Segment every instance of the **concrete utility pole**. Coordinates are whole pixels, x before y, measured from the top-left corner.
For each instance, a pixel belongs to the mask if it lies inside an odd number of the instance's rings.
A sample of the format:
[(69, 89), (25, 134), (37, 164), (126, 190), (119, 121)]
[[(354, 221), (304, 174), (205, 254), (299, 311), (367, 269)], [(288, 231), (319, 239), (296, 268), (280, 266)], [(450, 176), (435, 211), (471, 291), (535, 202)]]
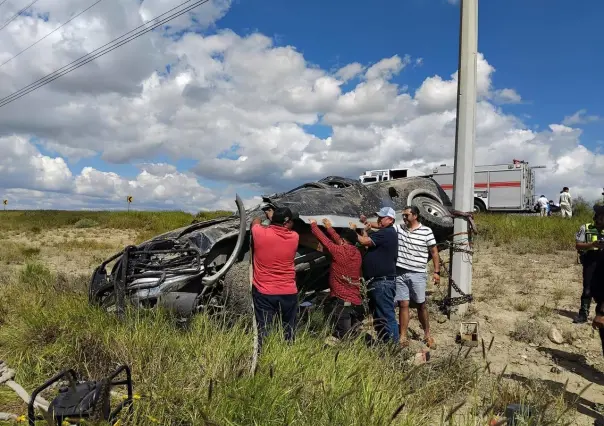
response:
[[(461, 0), (460, 11), (460, 31), (456, 131), (453, 196), (453, 206), (455, 210), (469, 212), (473, 211), (475, 122), (477, 90), (477, 50), (478, 28), (478, 0)], [(468, 255), (460, 252), (452, 252), (451, 277), (463, 292), (467, 294), (471, 294), (472, 265)], [(461, 218), (454, 218), (454, 230), (455, 236), (453, 242), (457, 244), (467, 244), (468, 222)], [(458, 307), (457, 315), (465, 313), (468, 304), (463, 304)], [(449, 285), (449, 297), (456, 297), (460, 295)]]

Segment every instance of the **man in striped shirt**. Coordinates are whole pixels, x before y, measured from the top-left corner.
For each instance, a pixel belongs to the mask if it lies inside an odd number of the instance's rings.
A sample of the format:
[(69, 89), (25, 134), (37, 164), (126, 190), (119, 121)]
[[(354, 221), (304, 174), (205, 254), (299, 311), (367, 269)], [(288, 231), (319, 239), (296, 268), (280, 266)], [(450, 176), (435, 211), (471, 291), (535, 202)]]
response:
[(430, 334), (428, 312), (426, 305), (427, 264), (430, 251), (434, 266), (434, 281), (438, 283), (440, 279), (440, 268), (439, 255), (432, 229), (419, 223), (419, 211), (417, 207), (412, 205), (404, 208), (402, 214), (404, 223), (396, 226), (398, 237), (398, 249), (395, 303), (399, 304), (399, 332), (400, 344), (404, 347), (408, 345), (407, 334), (409, 319), (409, 304), (412, 299), (418, 306), (418, 317), (424, 331), (424, 343), (431, 348), (436, 344)]

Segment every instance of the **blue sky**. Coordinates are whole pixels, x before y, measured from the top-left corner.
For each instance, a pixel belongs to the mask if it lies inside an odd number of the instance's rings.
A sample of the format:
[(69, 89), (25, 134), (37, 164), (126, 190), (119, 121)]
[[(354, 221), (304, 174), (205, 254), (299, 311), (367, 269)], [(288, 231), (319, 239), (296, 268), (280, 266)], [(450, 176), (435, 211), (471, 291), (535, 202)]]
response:
[[(373, 63), (396, 54), (423, 58), (423, 66), (409, 67), (393, 80), (407, 85), (412, 93), (425, 78), (437, 74), (446, 79), (457, 68), (459, 5), (451, 5), (445, 0), (380, 0), (370, 3), (358, 0), (325, 2), (317, 0), (301, 2), (271, 0), (235, 1), (226, 16), (217, 22), (216, 30), (228, 28), (242, 35), (258, 31), (273, 38), (276, 45), (293, 45), (310, 62), (327, 69), (336, 69), (352, 62)], [(514, 88), (523, 98), (523, 104), (502, 106), (503, 110), (523, 118), (528, 126), (542, 129), (551, 123), (560, 123), (564, 117), (585, 108), (589, 115), (604, 115), (601, 96), (604, 91), (604, 80), (600, 76), (604, 61), (601, 51), (604, 40), (601, 18), (604, 14), (604, 1), (584, 1), (573, 4), (561, 0), (503, 1), (483, 1), (479, 1), (479, 50), (496, 70), (493, 78), (495, 86)], [(77, 174), (84, 165), (91, 165), (101, 170), (111, 170), (132, 178), (139, 170), (131, 164), (109, 165), (97, 158), (84, 160), (71, 166)], [(598, 141), (603, 139), (604, 121), (584, 125), (582, 142), (591, 149), (595, 149)], [(321, 126), (306, 127), (323, 138), (329, 130)], [(189, 168), (185, 160), (178, 169)]]
[[(497, 105), (502, 111), (522, 120), (528, 129), (539, 131), (547, 129), (550, 124), (563, 124), (564, 118), (585, 109), (587, 115), (601, 118), (592, 122), (574, 124), (583, 131), (579, 142), (596, 153), (604, 144), (604, 108), (601, 101), (604, 85), (601, 75), (604, 59), (601, 53), (604, 40), (601, 18), (604, 14), (604, 2), (599, 0), (584, 1), (573, 4), (559, 0), (479, 0), (479, 50), (495, 71), (490, 77), (494, 89), (514, 89), (522, 98), (522, 103)], [(455, 0), (378, 0), (370, 3), (356, 0), (323, 2), (312, 0), (301, 2), (269, 0), (233, 0), (230, 8), (204, 36), (227, 28), (242, 36), (258, 32), (271, 38), (275, 46), (291, 46), (303, 55), (308, 64), (332, 72), (354, 62), (369, 66), (394, 55), (411, 57), (412, 62), (391, 80), (413, 95), (426, 79), (437, 75), (447, 81), (458, 67), (459, 4), (450, 4)], [(39, 113), (41, 124), (33, 127), (40, 137), (31, 140), (43, 155), (66, 158), (73, 177), (79, 176), (84, 167), (91, 167), (99, 171), (117, 173), (120, 179), (133, 180), (140, 174), (140, 163), (170, 163), (180, 171), (192, 171), (204, 156), (190, 152), (205, 134), (203, 123), (199, 124), (198, 134), (183, 142), (181, 150), (171, 150), (191, 159), (177, 159), (162, 155), (141, 160), (126, 156), (120, 164), (104, 161), (101, 154), (95, 157), (69, 161), (64, 153), (50, 150), (43, 137), (54, 133)], [(257, 195), (258, 188), (245, 184), (256, 182), (267, 184), (255, 174), (250, 180), (230, 180), (207, 165), (209, 173), (199, 173), (199, 184), (218, 193), (236, 188), (245, 196)], [(569, 171), (562, 149), (576, 148), (576, 133), (568, 141), (548, 141), (549, 133), (543, 133), (542, 159), (561, 168), (561, 180), (573, 179), (574, 171)], [(505, 151), (500, 143), (507, 133), (496, 133), (489, 151), (501, 153), (500, 159), (531, 154), (532, 147), (509, 145)], [(234, 159), (240, 154), (235, 149), (243, 133), (232, 136), (211, 135), (223, 150), (218, 158)], [(93, 9), (90, 16), (83, 15), (79, 20), (93, 19), (92, 13), (107, 13), (108, 18), (129, 14), (135, 22), (139, 17), (137, 6), (126, 12), (118, 4), (104, 3), (105, 11)], [(169, 65), (162, 60), (145, 65), (132, 81), (136, 82), (146, 79), (153, 68), (162, 73), (170, 73)], [(25, 62), (28, 55), (33, 57), (45, 47), (41, 45), (12, 62), (36, 75), (36, 67)], [(331, 134), (331, 128), (323, 125), (304, 126), (304, 130), (324, 139)], [(169, 4), (148, 0), (154, 16), (181, 2), (177, 0)], [(601, 177), (587, 176), (570, 183), (577, 186), (599, 186)], [(130, 138), (127, 123), (116, 132), (135, 146), (145, 141)], [(72, 132), (61, 129), (62, 138), (77, 140), (80, 130), (77, 124)], [(107, 66), (125, 51), (117, 50), (98, 62)], [(77, 36), (97, 47), (96, 34), (84, 32)], [(354, 90), (359, 80), (353, 79), (340, 88), (345, 92)], [(195, 30), (184, 26), (171, 35), (177, 39), (185, 33)], [(93, 72), (95, 67), (89, 66), (64, 79)], [(253, 142), (244, 138), (241, 152), (249, 153)], [(163, 108), (155, 104), (150, 117), (163, 115)], [(602, 160), (583, 159), (586, 170)], [(408, 137), (416, 143), (422, 136), (409, 130)], [(63, 22), (54, 9), (50, 14), (51, 21)], [(261, 162), (248, 161), (248, 168), (263, 167)], [(125, 65), (121, 73), (128, 73), (137, 66)], [(56, 55), (56, 68), (65, 65), (60, 56)], [(99, 98), (89, 97), (85, 102), (102, 103)], [(204, 63), (196, 65), (198, 74), (203, 74)], [(61, 90), (57, 84), (50, 84), (48, 91)], [(175, 127), (164, 139), (170, 139), (179, 129)], [(307, 179), (305, 173), (298, 173), (293, 179)], [(119, 35), (132, 28), (119, 26)], [(185, 47), (193, 52), (198, 47), (191, 43)], [(146, 157), (149, 150), (134, 151)], [(445, 98), (434, 88), (433, 96)], [(31, 95), (20, 104), (34, 101)], [(58, 5), (72, 14), (71, 7)], [(12, 54), (16, 46), (5, 49)], [(163, 45), (156, 53), (165, 53)], [(62, 140), (54, 145), (60, 150)], [(179, 142), (166, 140), (164, 145)], [(413, 61), (422, 58), (420, 66)], [(154, 37), (148, 34), (146, 43)], [(104, 138), (101, 130), (98, 141)], [(406, 154), (399, 154), (400, 161)]]
[[(358, 0), (325, 2), (317, 0), (301, 2), (266, 0), (243, 1), (236, 0), (229, 12), (217, 25), (222, 28), (230, 28), (240, 33), (259, 31), (275, 38), (278, 44), (295, 46), (310, 61), (326, 68), (336, 68), (355, 61), (369, 63), (397, 54), (424, 58), (423, 67), (407, 69), (395, 79), (415, 90), (427, 76), (436, 74), (447, 77), (457, 69), (458, 45), (459, 5), (450, 5), (446, 0), (378, 0), (370, 3)], [(604, 30), (601, 24), (604, 13), (604, 1), (583, 1), (573, 4), (560, 0), (503, 1), (479, 1), (479, 49), (496, 69), (493, 79), (496, 86), (515, 88), (528, 104), (507, 106), (503, 109), (517, 115), (528, 114), (532, 117), (526, 124), (543, 126), (555, 123), (581, 109), (587, 109), (589, 114), (604, 115), (601, 95), (604, 91), (604, 80), (600, 77), (604, 63)], [(604, 121), (584, 127), (584, 144), (593, 148), (604, 129)]]

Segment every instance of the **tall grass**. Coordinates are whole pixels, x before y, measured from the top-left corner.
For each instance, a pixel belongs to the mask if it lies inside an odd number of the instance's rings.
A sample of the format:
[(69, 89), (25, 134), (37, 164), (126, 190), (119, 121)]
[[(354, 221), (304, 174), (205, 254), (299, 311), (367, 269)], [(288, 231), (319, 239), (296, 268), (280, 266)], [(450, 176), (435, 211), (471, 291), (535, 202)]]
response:
[(593, 212), (586, 211), (579, 215), (575, 215), (570, 219), (557, 216), (546, 217), (491, 213), (479, 214), (476, 219), (478, 233), (475, 238), (478, 244), (483, 243), (488, 243), (498, 246), (508, 246), (520, 254), (529, 253), (549, 253), (561, 250), (574, 250), (575, 240), (575, 234), (581, 225), (591, 221)]
[(130, 312), (122, 323), (112, 315), (89, 306), (86, 299), (84, 278), (60, 279), (41, 264), (29, 263), (15, 276), (2, 276), (0, 288), (0, 312), (4, 321), (0, 329), (0, 358), (5, 359), (17, 372), (16, 380), (30, 390), (64, 368), (71, 367), (87, 378), (100, 378), (124, 362), (131, 366), (137, 398), (132, 416), (123, 418), (123, 425), (192, 425), (203, 424), (270, 425), (297, 424), (330, 425), (445, 424), (440, 420), (453, 413), (450, 424), (465, 425), (483, 424), (492, 412), (503, 412), (502, 401), (524, 402), (546, 408), (547, 419), (557, 416), (566, 407), (555, 395), (531, 391), (530, 385), (512, 391), (504, 379), (485, 372), (484, 365), (471, 360), (465, 351), (435, 359), (428, 365), (416, 368), (408, 362), (409, 353), (366, 347), (358, 340), (334, 349), (322, 346), (324, 332), (302, 329), (293, 345), (286, 345), (275, 333), (267, 340), (256, 375), (250, 374), (251, 335), (242, 323), (229, 326), (218, 319), (199, 314), (185, 327), (179, 326), (170, 315), (160, 310)]
[[(194, 220), (205, 220), (231, 215), (230, 211), (203, 211), (195, 215), (179, 211), (164, 211), (160, 212), (142, 211), (74, 211), (38, 210), (36, 211), (12, 211), (0, 212), (0, 232), (13, 230), (20, 231), (34, 230), (34, 232), (59, 228), (97, 228), (131, 229), (153, 233), (161, 233), (190, 224)], [(485, 213), (477, 215), (476, 220), (479, 232), (476, 237), (478, 241), (485, 241), (500, 245), (509, 244), (517, 241), (537, 243), (542, 248), (548, 246), (556, 250), (570, 250), (574, 244), (574, 234), (581, 224), (591, 221), (592, 212), (588, 206), (582, 206), (572, 219), (564, 219), (559, 216), (543, 218), (536, 216), (525, 216), (514, 214)]]
[(94, 227), (120, 229), (133, 229), (161, 233), (190, 224), (194, 219), (203, 220), (226, 216), (232, 213), (227, 211), (201, 212), (195, 215), (180, 211), (165, 211), (161, 212), (141, 211), (72, 211), (50, 210), (37, 210), (35, 211), (10, 211), (0, 212), (0, 231), (6, 231), (10, 230), (39, 232), (41, 230), (72, 227), (77, 228), (90, 228)]

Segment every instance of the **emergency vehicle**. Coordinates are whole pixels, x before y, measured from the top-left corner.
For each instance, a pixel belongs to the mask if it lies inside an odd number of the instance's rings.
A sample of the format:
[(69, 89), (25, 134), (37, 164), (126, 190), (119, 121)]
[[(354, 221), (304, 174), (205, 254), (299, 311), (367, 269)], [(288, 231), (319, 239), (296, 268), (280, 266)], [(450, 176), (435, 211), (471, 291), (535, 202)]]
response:
[(365, 184), (370, 183), (390, 180), (403, 178), (417, 176), (424, 176), (427, 174), (422, 171), (414, 169), (404, 169), (381, 169), (366, 171), (363, 175), (359, 177), (360, 182)]
[[(535, 198), (535, 168), (542, 168), (546, 166), (530, 166), (526, 161), (514, 160), (510, 163), (503, 164), (475, 166), (474, 185), (474, 212), (493, 211), (534, 212)], [(405, 177), (414, 176), (425, 176), (433, 178), (442, 188), (452, 200), (453, 196), (453, 179), (454, 167), (444, 164), (427, 173), (416, 174), (417, 171), (410, 169), (391, 169), (384, 174), (385, 170), (378, 170), (366, 171), (360, 178), (361, 183), (368, 183), (378, 181), (390, 180), (395, 176)], [(405, 175), (405, 171), (413, 173)]]

